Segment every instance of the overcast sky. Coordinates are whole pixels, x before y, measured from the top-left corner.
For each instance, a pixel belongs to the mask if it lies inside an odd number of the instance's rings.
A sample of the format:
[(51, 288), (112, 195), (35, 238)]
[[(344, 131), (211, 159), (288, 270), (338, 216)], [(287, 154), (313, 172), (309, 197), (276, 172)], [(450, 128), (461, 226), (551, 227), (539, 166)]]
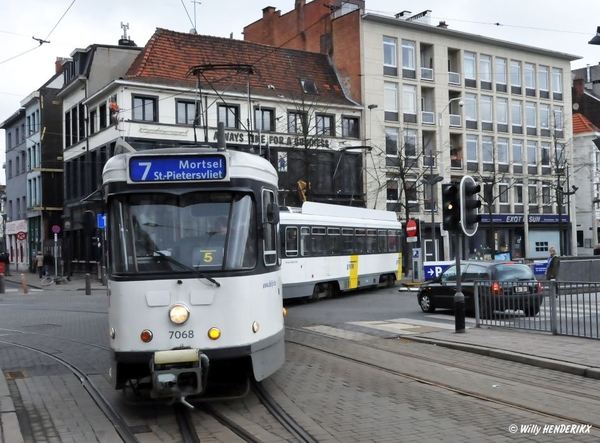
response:
[[(4, 121), (19, 109), (21, 99), (37, 89), (54, 74), (54, 63), (57, 57), (69, 57), (75, 48), (85, 48), (92, 44), (116, 44), (123, 34), (121, 23), (129, 24), (128, 35), (139, 46), (144, 46), (157, 27), (184, 32), (196, 27), (199, 34), (242, 39), (243, 27), (261, 18), (263, 7), (273, 6), (285, 13), (294, 8), (294, 0), (141, 0), (1, 0), (0, 8), (0, 122)], [(444, 19), (452, 29), (576, 55), (583, 58), (572, 63), (572, 69), (600, 63), (600, 47), (587, 44), (600, 24), (600, 1), (580, 0), (561, 1), (557, 0), (452, 0), (408, 1), (366, 0), (366, 12), (392, 15), (406, 9), (415, 14), (430, 9), (433, 25)], [(5, 132), (0, 130), (0, 164), (5, 162)], [(0, 184), (6, 184), (5, 171), (0, 171)], [(33, 37), (50, 42), (41, 45)]]

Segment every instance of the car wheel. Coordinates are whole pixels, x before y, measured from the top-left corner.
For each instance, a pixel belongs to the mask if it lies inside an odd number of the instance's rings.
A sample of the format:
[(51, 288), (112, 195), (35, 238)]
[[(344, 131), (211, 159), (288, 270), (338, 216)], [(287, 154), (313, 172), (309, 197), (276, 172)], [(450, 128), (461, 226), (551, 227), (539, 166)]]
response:
[(527, 305), (524, 310), (525, 315), (529, 317), (532, 317), (538, 314), (540, 310), (540, 306), (536, 304), (534, 305)]
[(420, 296), (419, 304), (423, 312), (429, 313), (433, 313), (434, 312), (436, 308), (434, 304), (429, 295), (425, 294), (424, 294)]

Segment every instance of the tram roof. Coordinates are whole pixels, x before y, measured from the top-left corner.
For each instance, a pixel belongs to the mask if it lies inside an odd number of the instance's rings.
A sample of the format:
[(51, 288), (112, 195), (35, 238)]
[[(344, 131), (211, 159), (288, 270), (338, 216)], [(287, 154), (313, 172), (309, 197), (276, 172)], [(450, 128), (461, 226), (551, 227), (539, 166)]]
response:
[(401, 224), (398, 220), (395, 212), (330, 204), (314, 202), (304, 202), (301, 208), (281, 208), (281, 214), (282, 222), (286, 219), (289, 213), (291, 218), (295, 218), (294, 214), (300, 215), (320, 223), (326, 219), (331, 222), (335, 220), (342, 221), (348, 221), (352, 224), (356, 220), (364, 220), (366, 223), (370, 221), (377, 221), (393, 223), (401, 228)]

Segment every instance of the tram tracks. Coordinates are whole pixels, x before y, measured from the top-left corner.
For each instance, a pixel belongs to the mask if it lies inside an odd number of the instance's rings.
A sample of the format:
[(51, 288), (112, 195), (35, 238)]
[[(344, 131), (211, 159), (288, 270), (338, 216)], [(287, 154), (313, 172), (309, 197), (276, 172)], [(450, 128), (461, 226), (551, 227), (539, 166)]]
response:
[[(570, 422), (582, 422), (582, 417), (562, 413), (533, 406), (522, 401), (513, 401), (462, 387), (448, 382), (440, 381), (438, 377), (419, 375), (406, 371), (391, 368), (366, 359), (360, 352), (353, 352), (348, 349), (367, 348), (371, 350), (375, 349), (384, 353), (391, 352), (395, 355), (446, 367), (450, 370), (460, 370), (496, 379), (503, 380), (516, 386), (520, 385), (530, 387), (534, 387), (549, 393), (555, 393), (557, 397), (569, 395), (574, 398), (583, 398), (596, 404), (600, 405), (600, 396), (589, 393), (579, 392), (573, 392), (562, 388), (509, 376), (456, 363), (449, 363), (447, 360), (421, 356), (411, 352), (404, 352), (396, 347), (392, 350), (385, 346), (378, 346), (371, 341), (367, 344), (304, 330), (292, 328), (287, 328), (287, 330), (295, 333), (295, 338), (286, 336), (286, 344), (291, 344), (336, 358), (375, 369), (389, 374), (448, 391), (453, 393), (487, 402), (496, 404), (554, 419)], [(600, 422), (597, 417), (590, 414), (590, 419), (584, 421), (596, 428), (600, 428)], [(324, 345), (304, 339), (311, 336), (331, 342)], [(351, 343), (350, 347), (339, 344), (341, 343)], [(304, 334), (304, 338), (298, 337)]]

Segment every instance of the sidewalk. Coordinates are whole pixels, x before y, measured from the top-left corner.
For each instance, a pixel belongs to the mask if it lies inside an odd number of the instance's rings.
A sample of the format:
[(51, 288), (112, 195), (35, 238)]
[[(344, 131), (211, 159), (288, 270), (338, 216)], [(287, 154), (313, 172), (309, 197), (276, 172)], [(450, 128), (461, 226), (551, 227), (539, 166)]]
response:
[[(19, 273), (13, 271), (10, 276), (4, 276), (4, 281), (22, 285), (22, 279), (24, 279), (28, 288), (57, 291), (81, 291), (85, 292), (86, 288), (86, 274), (82, 273), (75, 273), (70, 277), (70, 281), (66, 284), (52, 284), (48, 286), (41, 286), (41, 280), (36, 273), (27, 272)], [(106, 286), (98, 279), (94, 275), (90, 275), (89, 279), (90, 283), (90, 290), (95, 292), (99, 291), (106, 290)], [(23, 289), (19, 288), (19, 292), (23, 292)]]

